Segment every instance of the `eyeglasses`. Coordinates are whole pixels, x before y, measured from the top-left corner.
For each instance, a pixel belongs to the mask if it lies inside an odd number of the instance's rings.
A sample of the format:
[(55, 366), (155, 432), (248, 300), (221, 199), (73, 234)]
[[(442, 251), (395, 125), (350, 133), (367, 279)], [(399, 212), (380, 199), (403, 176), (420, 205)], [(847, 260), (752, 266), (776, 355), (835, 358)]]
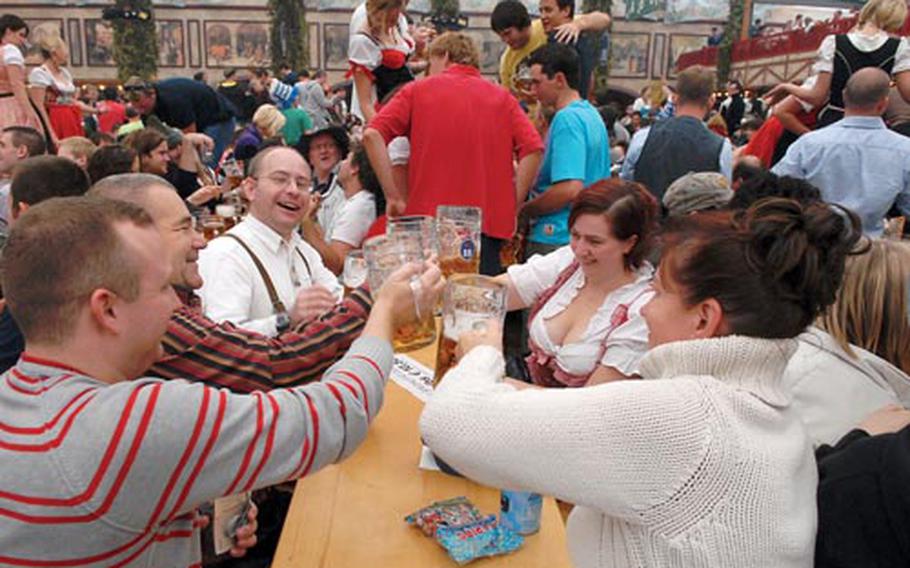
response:
[[(263, 177), (281, 188), (287, 187), (293, 183), (300, 191), (309, 191), (312, 181), (310, 177), (300, 176), (296, 177), (286, 173), (276, 172)], [(261, 178), (253, 176), (253, 179), (259, 180)]]

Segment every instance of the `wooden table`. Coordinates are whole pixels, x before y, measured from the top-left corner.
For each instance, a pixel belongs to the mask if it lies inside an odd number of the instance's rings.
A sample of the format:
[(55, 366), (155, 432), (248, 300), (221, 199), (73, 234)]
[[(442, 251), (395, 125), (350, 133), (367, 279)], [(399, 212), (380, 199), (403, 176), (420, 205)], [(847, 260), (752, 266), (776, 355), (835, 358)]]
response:
[[(389, 380), (382, 410), (372, 425), (367, 439), (347, 461), (325, 469), (298, 482), (273, 564), (273, 568), (304, 568), (457, 567), (441, 546), (404, 521), (405, 516), (434, 501), (465, 495), (485, 514), (499, 513), (499, 490), (482, 486), (468, 480), (418, 468), (420, 449), (418, 422), (423, 403)], [(474, 561), (470, 566), (535, 567), (571, 567), (566, 544), (565, 527), (553, 498), (545, 498), (540, 532), (527, 538), (522, 548), (513, 554)], [(435, 365), (435, 344), (409, 354), (431, 368)]]

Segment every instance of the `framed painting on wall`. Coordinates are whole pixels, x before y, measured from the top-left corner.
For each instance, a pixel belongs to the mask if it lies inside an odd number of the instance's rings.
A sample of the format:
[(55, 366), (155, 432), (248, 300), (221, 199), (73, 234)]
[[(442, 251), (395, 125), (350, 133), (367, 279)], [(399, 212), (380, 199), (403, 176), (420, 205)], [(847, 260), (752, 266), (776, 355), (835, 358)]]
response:
[(323, 39), (324, 67), (328, 70), (344, 70), (348, 69), (348, 57), (347, 57), (349, 37), (349, 24), (333, 24), (327, 23), (323, 25)]
[(647, 78), (650, 50), (650, 33), (613, 33), (611, 37), (610, 56), (611, 60), (610, 75), (619, 78)]
[(40, 43), (45, 39), (54, 36), (65, 38), (63, 19), (24, 19), (29, 26), (28, 47), (25, 51), (25, 60), (27, 65), (40, 65), (43, 61), (40, 54)]
[(679, 57), (682, 53), (699, 50), (707, 45), (707, 36), (703, 35), (689, 34), (671, 34), (669, 42), (669, 52), (667, 74), (667, 78), (676, 79), (676, 64)]
[(662, 33), (655, 33), (653, 39), (653, 45), (651, 58), (650, 75), (652, 79), (663, 79), (665, 74), (666, 64), (666, 34)]
[(249, 22), (208, 20), (204, 22), (205, 56), (206, 67), (264, 67), (269, 65), (269, 25), (265, 22)]
[(159, 50), (158, 59), (158, 67), (185, 67), (186, 63), (185, 58), (185, 40), (184, 29), (182, 20), (156, 20), (155, 24)]
[(113, 57), (113, 43), (114, 31), (110, 22), (100, 19), (85, 19), (84, 21), (86, 48), (86, 59), (89, 66), (113, 67), (115, 64)]

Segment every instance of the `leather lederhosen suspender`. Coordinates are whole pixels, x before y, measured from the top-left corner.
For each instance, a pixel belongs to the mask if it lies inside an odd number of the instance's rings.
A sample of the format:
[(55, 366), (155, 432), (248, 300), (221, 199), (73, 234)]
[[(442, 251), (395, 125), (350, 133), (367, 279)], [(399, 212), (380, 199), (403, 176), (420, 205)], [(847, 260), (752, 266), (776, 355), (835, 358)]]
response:
[[(275, 314), (288, 311), (279, 297), (273, 282), (263, 264), (249, 246), (239, 237), (233, 234), (228, 233), (221, 236), (232, 238), (245, 250), (252, 260), (264, 283), (271, 303)], [(311, 269), (307, 260), (300, 250), (294, 247), (294, 249), (305, 265), (309, 277), (311, 282), (313, 281)]]

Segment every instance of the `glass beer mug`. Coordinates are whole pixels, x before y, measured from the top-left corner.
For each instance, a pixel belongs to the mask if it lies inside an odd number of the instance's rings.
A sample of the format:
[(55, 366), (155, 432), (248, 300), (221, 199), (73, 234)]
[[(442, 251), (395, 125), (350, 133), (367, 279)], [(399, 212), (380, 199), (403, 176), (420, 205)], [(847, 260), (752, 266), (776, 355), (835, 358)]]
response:
[[(363, 253), (367, 263), (368, 270), (367, 279), (372, 291), (378, 291), (389, 275), (402, 266), (411, 262), (424, 262), (428, 257), (420, 239), (408, 234), (390, 234), (373, 237), (363, 243)], [(397, 329), (392, 342), (395, 352), (405, 352), (421, 348), (432, 343), (436, 338), (436, 329), (434, 316), (432, 310), (427, 310), (418, 322), (407, 324)]]
[(436, 219), (439, 248), (439, 265), (444, 276), (448, 277), (453, 274), (478, 274), (480, 265), (482, 212), (479, 207), (457, 206), (438, 206), (436, 212)]
[(387, 219), (387, 235), (400, 234), (406, 235), (411, 239), (416, 240), (420, 245), (427, 255), (440, 253), (437, 238), (436, 220), (432, 216), (418, 215), (411, 215), (392, 218)]
[(344, 262), (342, 276), (341, 280), (344, 288), (344, 294), (346, 298), (354, 289), (363, 285), (367, 279), (368, 269), (364, 254), (362, 250), (352, 250), (347, 253)]
[(443, 317), (434, 378), (434, 385), (438, 383), (444, 375), (455, 363), (455, 349), (459, 336), (465, 332), (487, 324), (491, 319), (497, 321), (502, 326), (506, 312), (506, 287), (487, 276), (457, 274), (448, 279), (444, 293)]

